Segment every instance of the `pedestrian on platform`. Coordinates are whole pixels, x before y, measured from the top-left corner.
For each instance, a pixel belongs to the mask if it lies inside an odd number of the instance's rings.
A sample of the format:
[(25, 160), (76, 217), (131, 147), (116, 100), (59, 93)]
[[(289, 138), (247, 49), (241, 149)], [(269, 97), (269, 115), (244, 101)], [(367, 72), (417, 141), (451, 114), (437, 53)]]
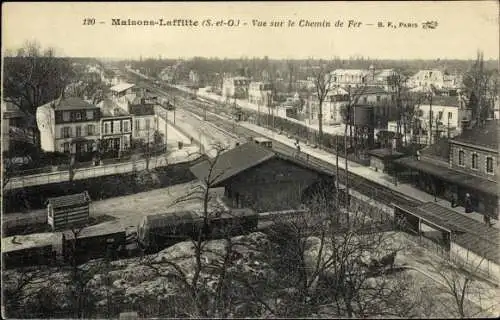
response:
[(471, 197), (469, 193), (466, 193), (465, 206), (465, 213), (469, 213), (473, 212), (472, 207), (472, 202)]

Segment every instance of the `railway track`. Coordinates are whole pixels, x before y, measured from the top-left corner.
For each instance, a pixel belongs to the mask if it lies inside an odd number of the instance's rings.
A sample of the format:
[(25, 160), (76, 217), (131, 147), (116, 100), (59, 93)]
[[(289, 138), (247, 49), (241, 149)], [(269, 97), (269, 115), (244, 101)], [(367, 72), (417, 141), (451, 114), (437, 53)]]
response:
[[(191, 99), (189, 94), (178, 90), (171, 91), (168, 93), (146, 83), (141, 78), (141, 82), (152, 90), (160, 94), (170, 96), (175, 95), (179, 106), (186, 110), (202, 118), (206, 117), (207, 121), (215, 124), (217, 128), (240, 137), (244, 140), (259, 135), (251, 130), (237, 125), (233, 120), (227, 119), (223, 119), (215, 114), (229, 113), (225, 110), (222, 110), (217, 102), (211, 102), (206, 99), (202, 101)], [(349, 187), (368, 197), (386, 205), (391, 205), (391, 203), (415, 206), (423, 204), (423, 202), (369, 180), (361, 176), (348, 172)], [(331, 173), (336, 174), (336, 169), (334, 165), (309, 155), (309, 163)], [(296, 149), (276, 141), (273, 141), (273, 149), (289, 157), (296, 157), (297, 152)], [(339, 167), (339, 173), (338, 181), (346, 181), (346, 173), (344, 168)]]

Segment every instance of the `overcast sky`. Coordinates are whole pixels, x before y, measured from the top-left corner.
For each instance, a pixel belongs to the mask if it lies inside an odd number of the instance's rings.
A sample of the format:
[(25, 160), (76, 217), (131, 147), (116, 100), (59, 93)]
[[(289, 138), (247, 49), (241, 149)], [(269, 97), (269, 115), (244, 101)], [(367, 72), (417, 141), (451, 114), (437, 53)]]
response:
[[(12, 49), (21, 46), (25, 40), (38, 40), (44, 47), (53, 46), (64, 56), (129, 58), (150, 57), (176, 58), (197, 56), (214, 57), (261, 57), (266, 55), (272, 58), (322, 58), (360, 56), (382, 59), (434, 59), (441, 58), (474, 59), (478, 49), (483, 51), (486, 59), (499, 59), (499, 9), (497, 1), (421, 2), (371, 2), (350, 3), (332, 2), (246, 3), (238, 2), (192, 3), (3, 3), (2, 28), (2, 49)], [(206, 20), (233, 19), (240, 20), (240, 27), (219, 27), (111, 26), (112, 18), (129, 19), (189, 19), (201, 21)], [(269, 22), (293, 20), (297, 23), (302, 19), (316, 22), (329, 21), (333, 24), (330, 28), (292, 27), (252, 27), (252, 19)], [(380, 28), (376, 26), (379, 21), (396, 23), (405, 22), (418, 24), (418, 28)], [(436, 29), (423, 29), (421, 24), (426, 21), (438, 21)], [(364, 23), (360, 28), (347, 28), (346, 24), (350, 19)], [(84, 18), (96, 18), (95, 26), (83, 26)], [(332, 27), (337, 20), (345, 21), (344, 28)]]

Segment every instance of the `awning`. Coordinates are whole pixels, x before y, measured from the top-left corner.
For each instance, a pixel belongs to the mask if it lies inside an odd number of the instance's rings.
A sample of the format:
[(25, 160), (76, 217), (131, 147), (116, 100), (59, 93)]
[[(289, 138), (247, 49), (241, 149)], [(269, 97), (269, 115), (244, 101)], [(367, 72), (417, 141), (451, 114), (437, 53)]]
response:
[(497, 249), (500, 244), (500, 237), (497, 229), (489, 227), (467, 216), (433, 202), (429, 202), (417, 207), (413, 207), (401, 205), (395, 205), (395, 207), (431, 223), (437, 226), (452, 231), (452, 241), (464, 248), (469, 250), (487, 259), (496, 263), (500, 263), (500, 251)]
[(490, 181), (476, 176), (470, 175), (436, 164), (421, 160), (417, 160), (410, 157), (394, 160), (394, 163), (398, 164), (421, 171), (440, 178), (449, 182), (472, 189), (491, 195), (498, 196), (498, 186), (496, 182)]

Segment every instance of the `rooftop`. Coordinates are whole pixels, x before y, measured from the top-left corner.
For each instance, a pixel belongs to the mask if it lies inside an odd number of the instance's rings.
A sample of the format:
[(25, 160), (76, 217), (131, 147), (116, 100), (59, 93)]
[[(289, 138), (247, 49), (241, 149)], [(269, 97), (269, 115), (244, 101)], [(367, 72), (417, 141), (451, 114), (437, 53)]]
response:
[(499, 142), (498, 138), (500, 121), (498, 119), (494, 120), (490, 120), (486, 121), (484, 125), (480, 125), (477, 127), (470, 129), (464, 129), (462, 133), (458, 136), (453, 138), (451, 142), (460, 142), (487, 148), (497, 150), (498, 152), (499, 146)]
[[(432, 99), (432, 105), (435, 106), (452, 106), (459, 107), (460, 105), (460, 101), (458, 96), (433, 96)], [(423, 105), (428, 105), (431, 103), (427, 100)]]
[(405, 157), (394, 161), (395, 163), (439, 177), (442, 179), (461, 186), (472, 188), (481, 192), (492, 195), (497, 195), (498, 186), (496, 182), (485, 179), (474, 175), (463, 173), (458, 171), (431, 161), (419, 160), (415, 159), (412, 157)]
[(96, 108), (98, 107), (92, 104), (91, 104), (80, 98), (74, 97), (70, 97), (66, 98), (60, 98), (52, 101), (44, 105), (45, 106), (52, 106), (57, 110), (70, 110), (85, 109)]
[(102, 101), (98, 104), (98, 105), (101, 110), (102, 117), (124, 116), (129, 115), (127, 112), (110, 99), (106, 99)]
[(372, 86), (365, 86), (367, 87), (354, 88), (353, 93), (353, 95), (364, 95), (383, 94), (390, 94), (384, 87)]
[(216, 160), (206, 160), (190, 168), (191, 172), (200, 180), (206, 183), (209, 178), (213, 188), (220, 186), (222, 182), (247, 170), (274, 158), (284, 160), (307, 169), (331, 176), (335, 175), (334, 171), (306, 161), (306, 159), (301, 160), (288, 155), (278, 153), (268, 147), (264, 147), (254, 142), (248, 142), (221, 154), (213, 165), (211, 176), (207, 177), (210, 167), (210, 161)]
[(449, 158), (450, 147), (448, 139), (440, 139), (440, 140), (433, 144), (425, 148), (421, 151), (421, 154), (427, 156), (448, 162)]
[(363, 76), (369, 74), (369, 72), (368, 70), (360, 69), (337, 69), (332, 72), (333, 75), (361, 75)]
[(497, 229), (489, 227), (484, 224), (464, 215), (433, 202), (428, 202), (417, 208), (405, 206), (398, 206), (428, 221), (451, 231), (455, 234), (453, 241), (465, 248), (482, 256), (491, 261), (498, 263), (500, 262), (500, 252), (498, 248), (500, 244), (500, 237)]
[(69, 206), (82, 205), (90, 203), (91, 201), (89, 194), (86, 191), (81, 193), (63, 196), (59, 197), (49, 198), (47, 201), (49, 205), (54, 208), (66, 207)]
[(190, 168), (191, 172), (200, 180), (205, 182), (209, 181), (211, 185), (215, 186), (229, 178), (249, 169), (274, 157), (275, 153), (271, 150), (265, 147), (262, 147), (253, 142), (248, 142), (221, 154), (220, 155), (213, 166), (212, 171), (209, 177), (210, 162), (215, 160), (207, 160), (195, 165)]
[(131, 88), (135, 86), (135, 84), (125, 83), (120, 83), (110, 88), (111, 91), (118, 92), (122, 92)]

